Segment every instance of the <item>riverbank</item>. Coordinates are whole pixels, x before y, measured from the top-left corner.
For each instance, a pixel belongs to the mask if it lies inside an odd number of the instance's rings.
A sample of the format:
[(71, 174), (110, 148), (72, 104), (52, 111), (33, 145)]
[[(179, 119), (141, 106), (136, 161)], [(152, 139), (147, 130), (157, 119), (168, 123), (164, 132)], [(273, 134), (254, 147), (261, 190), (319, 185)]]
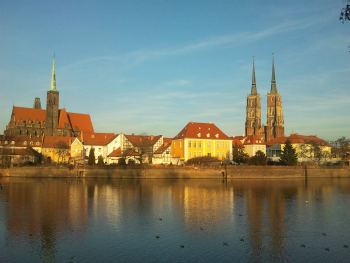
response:
[(96, 168), (70, 169), (63, 167), (16, 167), (8, 169), (0, 169), (0, 176), (7, 177), (87, 177), (136, 178), (176, 178), (187, 179), (206, 178), (210, 179), (221, 178), (225, 175), (229, 179), (255, 179), (269, 178), (273, 179), (304, 178), (306, 173), (308, 178), (327, 178), (350, 177), (350, 167), (327, 168), (321, 167), (308, 167), (307, 170), (300, 166), (291, 167), (279, 166), (230, 166), (226, 169), (222, 168), (182, 167), (171, 167), (119, 168)]

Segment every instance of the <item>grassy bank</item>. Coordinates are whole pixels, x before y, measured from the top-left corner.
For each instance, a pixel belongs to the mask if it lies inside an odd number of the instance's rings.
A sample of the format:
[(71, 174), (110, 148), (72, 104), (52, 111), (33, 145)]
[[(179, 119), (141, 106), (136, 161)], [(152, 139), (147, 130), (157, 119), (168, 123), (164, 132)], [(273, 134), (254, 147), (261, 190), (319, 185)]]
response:
[[(96, 168), (74, 169), (70, 169), (63, 167), (16, 167), (8, 169), (0, 169), (0, 176), (13, 177), (72, 177), (76, 176), (83, 177), (102, 177), (125, 178), (198, 178), (222, 178), (225, 173), (228, 179), (232, 179), (277, 178), (283, 179), (288, 178), (305, 178), (305, 168), (298, 166), (293, 167), (277, 166), (230, 166), (226, 169), (222, 168), (177, 167), (149, 167), (141, 168), (137, 167), (133, 168)], [(311, 178), (324, 177), (350, 177), (350, 171), (349, 167), (341, 168), (307, 167), (307, 176)]]

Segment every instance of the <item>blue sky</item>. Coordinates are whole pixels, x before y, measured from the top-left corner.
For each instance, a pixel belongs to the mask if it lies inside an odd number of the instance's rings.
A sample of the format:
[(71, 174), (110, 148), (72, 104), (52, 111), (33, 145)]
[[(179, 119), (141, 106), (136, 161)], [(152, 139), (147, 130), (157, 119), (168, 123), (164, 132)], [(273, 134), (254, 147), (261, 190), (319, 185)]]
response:
[(60, 106), (72, 112), (91, 113), (96, 131), (176, 135), (188, 121), (214, 122), (228, 135), (241, 135), (244, 131), (246, 97), (250, 90), (252, 57), (255, 56), (258, 91), (262, 99), (262, 120), (266, 122), (266, 94), (270, 88), (271, 72), (271, 53), (275, 54), (277, 86), (283, 98), (286, 133), (316, 134), (328, 140), (350, 135), (350, 121), (349, 112), (350, 100), (349, 89), (350, 71), (348, 47), (350, 43), (350, 23), (342, 24), (337, 20), (344, 0), (276, 1), (164, 1), (30, 1), (1, 0), (0, 8), (0, 130), (4, 129), (10, 117), (12, 105), (23, 106), (32, 106), (34, 97), (39, 96), (44, 104), (50, 83), (51, 60), (54, 51), (56, 55), (57, 86), (60, 92)]

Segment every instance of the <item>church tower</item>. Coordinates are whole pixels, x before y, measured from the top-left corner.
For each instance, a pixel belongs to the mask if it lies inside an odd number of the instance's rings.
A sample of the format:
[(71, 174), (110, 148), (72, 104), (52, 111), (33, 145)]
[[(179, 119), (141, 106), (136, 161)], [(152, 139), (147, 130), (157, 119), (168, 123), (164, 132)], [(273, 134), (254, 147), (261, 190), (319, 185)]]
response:
[(49, 91), (47, 91), (46, 115), (46, 122), (45, 135), (57, 135), (57, 131), (59, 112), (59, 93), (56, 86), (55, 64), (55, 59), (54, 57), (52, 65), (51, 86)]
[(265, 133), (267, 142), (268, 141), (273, 138), (282, 137), (284, 136), (284, 121), (282, 103), (281, 95), (278, 92), (276, 83), (275, 72), (274, 58), (273, 57), (272, 66), (272, 70), (271, 89), (267, 96), (267, 124)]
[(251, 92), (248, 96), (247, 98), (246, 113), (245, 134), (246, 136), (253, 135), (261, 136), (261, 105), (260, 96), (258, 92), (257, 91), (256, 85), (255, 66), (254, 60), (253, 58), (252, 80)]

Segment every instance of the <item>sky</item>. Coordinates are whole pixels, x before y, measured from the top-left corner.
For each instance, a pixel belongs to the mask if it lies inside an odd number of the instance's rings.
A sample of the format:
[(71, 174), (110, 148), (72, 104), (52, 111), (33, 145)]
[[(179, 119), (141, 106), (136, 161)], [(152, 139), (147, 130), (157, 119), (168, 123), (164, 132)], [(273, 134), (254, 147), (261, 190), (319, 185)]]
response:
[(86, 0), (65, 1), (34, 1), (0, 0), (0, 131), (4, 130), (10, 118), (13, 105), (33, 107), (34, 97), (40, 97), (44, 107), (50, 83), (52, 58), (55, 53), (57, 87), (60, 92), (60, 106), (71, 112), (90, 113), (96, 131), (174, 136), (190, 121), (213, 122), (228, 135), (244, 135), (246, 96), (250, 93), (251, 81), (252, 59), (255, 58), (257, 88), (262, 100), (262, 122), (266, 123), (266, 95), (270, 88), (272, 53), (275, 58), (277, 87), (282, 96), (286, 133), (314, 134), (328, 140), (333, 140), (342, 136), (350, 137), (349, 95), (350, 65), (350, 23), (341, 24), (338, 17), (345, 0), (228, 1), (222, 0), (211, 1), (207, 0), (90, 1)]

